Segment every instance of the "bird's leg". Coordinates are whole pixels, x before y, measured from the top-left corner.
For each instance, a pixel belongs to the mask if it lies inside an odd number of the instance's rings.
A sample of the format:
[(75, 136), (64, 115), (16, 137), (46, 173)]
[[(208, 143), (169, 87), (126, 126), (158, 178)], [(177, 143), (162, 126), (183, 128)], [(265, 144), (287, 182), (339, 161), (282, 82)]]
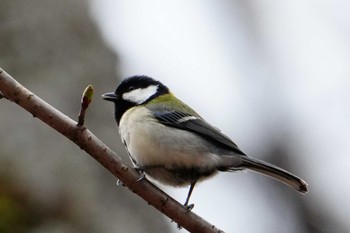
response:
[(194, 182), (191, 182), (190, 188), (187, 196), (186, 201), (184, 204), (184, 206), (189, 210), (187, 211), (191, 211), (194, 207), (194, 204), (192, 204), (188, 205), (189, 200), (193, 190), (197, 181), (192, 181)]
[[(191, 182), (190, 188), (185, 202), (184, 205), (184, 206), (188, 211), (188, 212), (192, 210), (194, 208), (194, 204), (192, 204), (188, 205), (189, 200), (195, 185), (197, 181), (192, 181), (194, 182)], [(182, 229), (182, 226), (178, 224), (177, 225), (179, 230)]]
[[(186, 200), (186, 202), (184, 203), (184, 207), (189, 211), (190, 211), (194, 208), (194, 204), (192, 204), (188, 205), (189, 200), (195, 185), (197, 181), (193, 181), (193, 183), (192, 181), (190, 187)], [(178, 229), (182, 229), (182, 226), (178, 224), (177, 223)]]

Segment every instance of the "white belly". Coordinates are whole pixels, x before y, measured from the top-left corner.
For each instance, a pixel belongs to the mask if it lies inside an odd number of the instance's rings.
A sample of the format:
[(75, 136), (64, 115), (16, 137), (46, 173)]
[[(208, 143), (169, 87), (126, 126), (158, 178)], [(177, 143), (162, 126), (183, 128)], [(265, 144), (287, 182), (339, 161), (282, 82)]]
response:
[(183, 169), (196, 167), (208, 171), (215, 170), (219, 160), (217, 155), (210, 153), (205, 150), (206, 146), (206, 142), (198, 136), (189, 132), (160, 124), (156, 120), (151, 117), (148, 109), (143, 107), (136, 107), (127, 111), (120, 120), (119, 130), (122, 139), (126, 144), (130, 154), (137, 164), (142, 167), (151, 166), (158, 166), (164, 169), (156, 169), (152, 172), (152, 176), (156, 179), (163, 182), (172, 184), (181, 182), (173, 182), (169, 181), (169, 174), (164, 174), (166, 169)]

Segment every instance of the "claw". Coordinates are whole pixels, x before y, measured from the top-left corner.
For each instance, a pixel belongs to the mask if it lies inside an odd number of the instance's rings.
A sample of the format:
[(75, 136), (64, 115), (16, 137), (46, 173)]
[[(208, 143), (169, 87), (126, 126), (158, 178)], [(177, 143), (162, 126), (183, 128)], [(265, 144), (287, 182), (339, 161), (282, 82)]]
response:
[(144, 169), (140, 167), (136, 167), (135, 170), (141, 175), (135, 180), (138, 182), (145, 178), (145, 174)]
[(146, 173), (142, 172), (139, 177), (138, 177), (136, 181), (138, 182), (144, 179), (145, 178), (145, 174)]
[(186, 205), (185, 207), (189, 213), (194, 207), (194, 204), (189, 204), (191, 205)]
[(181, 225), (177, 224), (178, 231), (179, 229), (180, 231), (183, 227)]
[[(187, 212), (189, 212), (194, 208), (194, 204), (186, 205), (188, 204), (184, 205), (184, 206), (187, 210)], [(177, 228), (180, 230), (183, 228), (180, 224), (177, 224)]]
[(122, 186), (124, 185), (122, 181), (119, 179), (118, 179), (116, 183), (117, 186), (123, 185)]

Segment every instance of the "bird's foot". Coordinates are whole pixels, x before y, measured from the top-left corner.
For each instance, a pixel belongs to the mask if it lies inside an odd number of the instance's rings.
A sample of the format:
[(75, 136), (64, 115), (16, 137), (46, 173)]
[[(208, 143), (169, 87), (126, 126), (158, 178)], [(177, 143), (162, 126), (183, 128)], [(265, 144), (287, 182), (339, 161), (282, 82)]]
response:
[(119, 185), (124, 186), (124, 184), (123, 183), (119, 178), (116, 183), (117, 186), (121, 186)]
[[(187, 212), (189, 212), (194, 208), (194, 204), (187, 205), (189, 204), (185, 203), (184, 207), (186, 208)], [(183, 228), (180, 224), (177, 224), (177, 228), (180, 230)]]
[(194, 204), (188, 204), (190, 205), (187, 204), (183, 206), (187, 209), (188, 213), (189, 212), (194, 208)]
[(135, 168), (135, 170), (141, 175), (135, 180), (138, 182), (142, 180), (146, 177), (145, 174), (144, 169), (143, 169), (139, 167)]

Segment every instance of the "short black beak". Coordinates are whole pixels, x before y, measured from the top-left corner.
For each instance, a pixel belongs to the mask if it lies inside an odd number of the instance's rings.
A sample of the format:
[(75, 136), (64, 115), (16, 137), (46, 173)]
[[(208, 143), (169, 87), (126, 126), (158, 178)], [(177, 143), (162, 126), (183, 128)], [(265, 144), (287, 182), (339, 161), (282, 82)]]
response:
[(117, 100), (118, 98), (118, 96), (113, 92), (110, 92), (103, 94), (102, 97), (104, 100), (111, 101), (113, 102)]

